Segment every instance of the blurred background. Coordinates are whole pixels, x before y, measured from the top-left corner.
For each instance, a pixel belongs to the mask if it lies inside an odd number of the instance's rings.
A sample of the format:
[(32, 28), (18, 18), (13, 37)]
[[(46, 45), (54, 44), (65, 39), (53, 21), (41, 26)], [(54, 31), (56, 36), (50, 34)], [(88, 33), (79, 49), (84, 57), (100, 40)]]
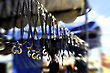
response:
[(102, 32), (101, 41), (101, 47), (98, 49), (101, 49), (101, 54), (102, 60), (101, 58), (102, 62), (102, 67), (103, 73), (105, 73), (110, 72), (110, 49), (109, 51), (110, 48), (110, 44), (109, 46), (110, 40), (109, 42), (110, 38), (109, 39), (110, 35), (110, 31), (109, 33), (110, 29), (109, 30), (110, 22), (109, 24), (110, 16), (110, 12), (109, 8), (110, 10), (109, 0), (100, 0), (102, 1), (98, 0), (96, 0), (92, 1), (94, 0), (89, 0), (89, 3), (92, 8), (95, 12), (96, 14), (95, 15), (97, 16), (96, 20), (101, 28), (101, 34)]
[[(89, 38), (89, 42), (90, 46), (88, 58), (88, 64), (90, 71), (88, 72), (93, 73), (110, 73), (110, 40), (110, 0), (87, 0), (88, 4), (87, 5), (87, 9), (91, 9), (91, 11), (87, 13), (88, 17), (88, 23), (91, 22), (95, 22), (94, 26), (92, 27), (88, 27)], [(83, 11), (84, 9), (83, 0), (51, 0), (47, 0), (47, 3), (46, 0), (37, 0), (40, 2), (46, 7), (48, 11), (52, 13), (56, 18), (58, 22), (58, 24), (60, 24), (64, 25), (69, 28), (80, 27), (80, 25), (85, 23), (85, 17)], [(7, 55), (0, 55), (0, 69), (7, 72), (2, 72), (5, 73), (16, 73), (16, 71), (13, 71), (13, 57), (15, 57), (11, 54)], [(76, 30), (72, 31), (71, 29), (71, 31), (82, 39), (86, 41), (86, 37), (84, 37), (85, 32), (79, 32), (79, 30)], [(0, 8), (1, 10), (2, 6), (2, 0), (1, 1)], [(7, 5), (8, 3), (11, 0), (7, 0)], [(71, 3), (68, 2), (70, 1)]]

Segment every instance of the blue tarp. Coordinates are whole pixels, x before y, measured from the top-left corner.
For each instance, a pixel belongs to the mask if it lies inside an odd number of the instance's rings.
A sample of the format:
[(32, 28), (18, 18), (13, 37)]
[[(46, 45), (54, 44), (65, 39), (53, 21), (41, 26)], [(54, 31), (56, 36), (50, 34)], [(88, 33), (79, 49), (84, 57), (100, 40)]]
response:
[[(70, 30), (71, 32), (75, 34), (83, 32), (84, 29), (85, 31), (85, 24), (77, 24), (79, 23), (75, 24), (73, 23), (69, 23), (65, 24), (67, 23), (59, 22), (62, 23), (58, 25), (60, 26), (64, 26)], [(96, 23), (97, 22), (92, 21), (87, 23), (88, 27), (87, 31), (88, 29), (88, 31), (93, 30), (98, 27), (100, 26)]]
[[(75, 34), (83, 32), (84, 28), (85, 30), (85, 25), (83, 24), (79, 25), (75, 25), (71, 23), (67, 24), (65, 23), (62, 23), (58, 24), (58, 27), (62, 26), (60, 27), (65, 27), (71, 31), (71, 32)], [(88, 30), (87, 28), (88, 31), (93, 30), (97, 27), (99, 27), (96, 22), (90, 21), (92, 22), (88, 22), (87, 26), (88, 24)], [(27, 39), (28, 37), (29, 25), (27, 24), (24, 28), (24, 32), (23, 39)], [(16, 27), (16, 31), (14, 35), (15, 39), (18, 40), (19, 40), (21, 36), (20, 32), (21, 34), (21, 30), (17, 28)], [(40, 39), (42, 34), (41, 26), (37, 26), (39, 27), (36, 27), (37, 33), (39, 36)], [(8, 39), (11, 39), (13, 36), (12, 37), (13, 33), (13, 29), (9, 30), (9, 32), (7, 36)], [(47, 33), (49, 36), (49, 26), (47, 26)], [(32, 27), (32, 33), (34, 33), (34, 27)], [(55, 31), (56, 29), (55, 33), (58, 33), (56, 32), (57, 30), (55, 25), (55, 27)], [(52, 36), (54, 32), (53, 31), (52, 29)], [(52, 28), (53, 28), (53, 27), (52, 26)], [(58, 30), (58, 32), (59, 32), (59, 31)]]

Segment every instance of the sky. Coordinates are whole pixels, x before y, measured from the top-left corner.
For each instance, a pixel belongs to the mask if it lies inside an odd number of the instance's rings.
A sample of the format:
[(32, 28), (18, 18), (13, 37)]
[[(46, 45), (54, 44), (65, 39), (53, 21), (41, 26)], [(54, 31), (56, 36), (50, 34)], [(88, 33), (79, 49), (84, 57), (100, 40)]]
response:
[(92, 8), (94, 10), (101, 15), (105, 15), (103, 16), (108, 17), (110, 16), (110, 0), (88, 0), (89, 4)]

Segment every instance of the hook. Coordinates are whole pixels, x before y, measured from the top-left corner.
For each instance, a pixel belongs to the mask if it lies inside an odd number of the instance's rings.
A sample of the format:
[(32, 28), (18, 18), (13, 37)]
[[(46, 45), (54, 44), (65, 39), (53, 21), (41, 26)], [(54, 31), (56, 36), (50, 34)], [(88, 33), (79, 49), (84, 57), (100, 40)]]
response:
[(22, 53), (22, 49), (19, 47), (21, 46), (18, 47), (20, 51), (17, 53), (20, 54)]
[(37, 60), (41, 60), (40, 51), (36, 51), (37, 55), (36, 58)]
[(30, 51), (31, 53), (31, 49), (33, 45), (33, 44), (29, 47), (27, 47), (28, 51), (27, 53), (29, 58), (31, 56)]
[(32, 59), (36, 59), (36, 57), (34, 57), (35, 53), (36, 55), (35, 50), (32, 50), (33, 54), (32, 55)]
[(34, 57), (35, 53), (32, 54), (32, 59), (37, 59)]
[(43, 55), (47, 55), (46, 49), (45, 49), (42, 51)]
[(51, 60), (50, 56), (48, 54), (48, 58), (47, 61)]
[(22, 52), (21, 46), (23, 45), (18, 42), (18, 47), (20, 51), (17, 53), (19, 54), (23, 53)]
[(37, 60), (41, 60), (41, 58), (40, 54), (37, 54), (36, 58)]
[(28, 57), (30, 57), (31, 56), (30, 51), (29, 49), (28, 51)]

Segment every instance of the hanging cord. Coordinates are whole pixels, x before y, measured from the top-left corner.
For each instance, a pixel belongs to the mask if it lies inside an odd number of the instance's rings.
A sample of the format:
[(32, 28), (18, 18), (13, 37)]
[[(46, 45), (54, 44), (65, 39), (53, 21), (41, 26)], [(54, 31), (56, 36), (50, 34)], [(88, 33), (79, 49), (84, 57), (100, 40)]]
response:
[[(27, 41), (28, 41), (27, 46), (29, 46), (28, 44), (29, 44), (30, 34), (31, 33), (31, 37), (32, 37), (32, 43), (30, 47), (27, 47), (28, 50), (28, 55), (30, 57), (32, 56), (33, 59), (39, 59), (40, 61), (41, 57), (40, 57), (40, 51), (37, 49), (37, 51), (36, 51), (36, 49), (34, 48), (35, 46), (34, 45), (35, 45), (35, 40), (34, 40), (35, 37), (34, 37), (35, 35), (33, 36), (33, 34), (32, 34), (32, 28), (31, 28), (32, 24), (30, 24), (30, 23), (34, 23), (34, 20), (32, 20), (33, 12), (30, 13), (30, 14), (28, 14), (29, 32), (28, 32), (28, 38)], [(31, 12), (33, 10), (31, 6)], [(35, 49), (35, 50), (31, 50), (32, 48), (33, 47), (33, 49)], [(31, 51), (34, 53), (30, 54)], [(30, 22), (30, 20), (33, 21), (33, 22)], [(28, 1), (28, 4), (29, 4), (29, 1)], [(28, 9), (29, 9), (29, 6), (28, 6)], [(37, 28), (34, 28), (34, 30)], [(36, 32), (36, 35), (37, 35), (37, 32)], [(40, 45), (40, 43), (37, 44)], [(35, 56), (35, 54), (38, 54)], [(35, 33), (35, 31), (34, 32)], [(39, 42), (39, 40), (38, 41)], [(37, 52), (35, 53), (35, 52)], [(32, 2), (31, 3), (32, 3)], [(32, 6), (32, 5), (31, 5)], [(27, 8), (26, 8), (27, 9)], [(29, 10), (28, 11), (29, 11)], [(29, 13), (29, 12), (28, 12)], [(32, 14), (32, 15), (31, 14)], [(31, 17), (31, 18), (30, 18)], [(36, 24), (35, 24), (36, 25)], [(34, 46), (34, 47), (33, 46)]]
[[(23, 41), (23, 34), (24, 30), (23, 25), (24, 24), (23, 21), (24, 18), (22, 17), (27, 16), (25, 17), (29, 18), (29, 14), (28, 16), (29, 11), (28, 10), (26, 1), (24, 0), (23, 3), (24, 8), (23, 6), (22, 9), (22, 14), (23, 12), (22, 16), (21, 20), (22, 18), (21, 23), (21, 41)], [(22, 42), (24, 47), (27, 48), (26, 45), (26, 43), (29, 48), (29, 43), (30, 33), (30, 29), (28, 32), (28, 37), (26, 41), (27, 42)], [(24, 15), (24, 9), (25, 7), (25, 11), (26, 13)], [(29, 23), (29, 20), (28, 21)]]
[(88, 17), (87, 12), (88, 14), (87, 10), (87, 6), (88, 4), (87, 0), (83, 0), (84, 2), (83, 1), (84, 5), (84, 9), (83, 13), (85, 14), (85, 30), (84, 28), (85, 32), (85, 36), (87, 44), (89, 40), (88, 37), (89, 39), (88, 33), (89, 35), (88, 30), (88, 23), (87, 25), (88, 21)]
[(67, 35), (67, 28), (64, 27), (64, 34), (65, 44), (67, 47), (67, 51), (69, 56), (70, 56), (69, 51), (68, 43), (68, 39), (66, 33)]
[[(30, 16), (31, 14), (30, 18), (31, 22), (29, 24), (30, 29), (31, 33), (32, 40), (33, 44), (33, 49), (35, 49), (35, 42), (34, 38), (35, 38), (32, 33), (32, 26), (31, 28), (32, 24), (34, 24), (34, 18), (33, 14), (34, 16), (33, 9), (33, 5), (34, 7), (33, 0), (31, 0), (31, 13)], [(35, 27), (36, 26), (34, 26), (34, 27)]]
[(43, 49), (44, 50), (48, 49), (47, 48), (47, 44), (48, 40), (47, 42), (48, 38), (47, 31), (47, 27), (48, 21), (47, 23), (48, 19), (48, 14), (47, 10), (42, 6), (44, 5), (41, 5), (43, 10), (42, 17), (43, 15), (43, 24), (44, 34), (45, 32), (43, 39), (42, 37)]
[[(46, 50), (45, 47), (45, 26), (44, 28), (45, 24), (45, 18), (44, 9), (43, 5), (38, 2), (39, 8), (38, 6), (39, 10), (38, 8), (39, 11), (40, 21), (42, 33), (42, 39), (41, 37), (42, 46), (42, 50), (40, 50), (41, 54), (41, 58), (43, 55), (42, 51)], [(39, 43), (41, 46), (40, 42)]]
[[(29, 27), (28, 33), (28, 37), (26, 41), (26, 42), (23, 43), (23, 46), (28, 49), (28, 53), (29, 53), (32, 47), (32, 44), (30, 47), (29, 44), (30, 34), (31, 30), (30, 29), (30, 25)], [(30, 16), (29, 11), (29, 0), (27, 0), (28, 2), (27, 4), (25, 0), (24, 1), (23, 3), (25, 8), (26, 14), (25, 15), (27, 16), (28, 20), (28, 25), (30, 23), (30, 19), (28, 18), (30, 18), (29, 14)], [(29, 58), (31, 54), (28, 54)], [(21, 26), (23, 29), (22, 25)], [(22, 30), (21, 32), (23, 33)], [(23, 35), (22, 34), (22, 36), (23, 36)], [(27, 46), (26, 47), (26, 45), (27, 45)]]
[[(85, 32), (86, 42), (89, 43), (89, 38), (88, 40), (89, 36), (88, 29), (88, 23), (87, 25), (88, 20), (87, 9), (86, 11), (88, 3), (87, 0), (84, 0), (84, 8), (85, 20)], [(87, 56), (87, 71), (86, 69), (87, 73), (88, 73), (88, 69), (89, 71), (88, 66), (88, 53)]]
[[(26, 68), (29, 68), (30, 67), (31, 68), (31, 67), (35, 67), (36, 66), (35, 63), (33, 63), (33, 61), (30, 59), (25, 57), (24, 55), (25, 53), (22, 54), (23, 58), (26, 60), (23, 60), (24, 64)], [(32, 45), (31, 46), (29, 45), (30, 43), (29, 43), (29, 40), (30, 38), (29, 37), (30, 37), (30, 29), (28, 34), (28, 42), (27, 42), (27, 46), (24, 45), (25, 48), (30, 48), (28, 50), (30, 50), (32, 48)], [(24, 2), (23, 2), (23, 6), (25, 6), (26, 10), (27, 13), (29, 12), (27, 11), (27, 7), (26, 7), (27, 4), (26, 3), (25, 0), (24, 0)], [(22, 26), (22, 28), (24, 27)], [(26, 14), (27, 15), (27, 14)], [(28, 16), (27, 16), (28, 17)], [(23, 30), (23, 29), (22, 29)], [(25, 43), (26, 44), (26, 43)], [(29, 55), (28, 55), (29, 56)]]
[[(19, 11), (20, 9), (22, 13), (18, 12), (21, 14), (21, 40), (24, 47), (27, 48), (26, 45), (27, 44), (29, 44), (30, 32), (29, 30), (28, 33), (28, 37), (26, 41), (24, 43), (23, 41), (23, 37), (24, 27), (23, 29), (24, 25), (23, 27), (24, 21), (23, 23), (24, 17), (24, 15), (26, 19), (26, 17), (29, 18), (28, 13), (29, 13), (28, 10), (26, 1), (24, 0), (23, 3), (22, 11), (20, 8)], [(21, 5), (18, 6), (21, 8)], [(24, 13), (25, 10), (25, 15)], [(20, 0), (18, 0), (18, 1), (19, 1)], [(20, 4), (20, 3), (19, 2), (19, 4)]]
[(43, 5), (41, 5), (40, 12), (40, 20), (42, 33), (42, 43), (44, 47), (44, 39), (45, 37), (44, 32), (45, 28), (44, 30), (45, 26), (44, 28), (45, 24), (44, 26), (45, 21), (44, 23), (44, 17), (45, 17)]
[(45, 45), (44, 43), (45, 47), (43, 48), (48, 48), (47, 44), (48, 42), (48, 38), (47, 31), (48, 19), (48, 14), (47, 10), (44, 10), (45, 16)]
[[(35, 42), (35, 39), (33, 40), (34, 42), (33, 42), (33, 48), (34, 48), (34, 50), (32, 50), (33, 54), (32, 54), (32, 59), (39, 59), (40, 60), (42, 58), (40, 57), (40, 51), (39, 48), (40, 48), (39, 46), (40, 46), (40, 40), (37, 33), (37, 30), (36, 30), (37, 24), (38, 24), (39, 8), (38, 7), (39, 7), (39, 5), (38, 2), (33, 3), (33, 8), (35, 8), (35, 22), (33, 18), (33, 24), (34, 24), (34, 38), (36, 38), (37, 37), (37, 41), (39, 42), (37, 43), (37, 47)], [(37, 36), (35, 37), (35, 36)], [(37, 55), (36, 54), (37, 54)], [(35, 56), (36, 55), (36, 56)]]
[[(45, 38), (46, 32), (45, 34), (46, 30), (45, 32), (46, 29), (45, 18), (44, 8), (42, 4), (40, 4), (40, 20), (42, 33), (42, 47), (43, 49), (42, 50), (46, 49), (45, 48)], [(42, 55), (43, 55), (43, 54), (42, 53)]]
[[(49, 13), (48, 18), (49, 30), (49, 38), (48, 45), (49, 55), (50, 53), (52, 48), (51, 41), (52, 38), (50, 37), (52, 36), (51, 31), (52, 31), (51, 28), (52, 27), (51, 20), (52, 15), (50, 14)], [(52, 60), (53, 60), (53, 59), (52, 58)]]
[[(23, 1), (23, 5), (21, 9), (20, 8), (21, 12), (21, 41), (23, 44), (23, 39), (24, 27), (23, 29), (24, 25), (24, 10), (25, 4), (25, 0)], [(20, 6), (21, 8), (21, 5)]]
[[(32, 27), (31, 26), (33, 25), (31, 24), (31, 17), (32, 17), (32, 6), (31, 6), (31, 10), (30, 10), (30, 3), (29, 0), (28, 0), (28, 10), (26, 6), (27, 16), (28, 16), (29, 31), (28, 31), (28, 40), (27, 40), (29, 44), (30, 35), (31, 35), (33, 41), (34, 40), (33, 34), (32, 34)], [(32, 1), (31, 2), (32, 3)], [(32, 46), (33, 44), (31, 46)], [(31, 4), (32, 5), (32, 4)], [(31, 12), (30, 11), (31, 11)]]
[(56, 20), (54, 16), (52, 16), (52, 20), (53, 32), (53, 37), (55, 41), (56, 39), (56, 35), (55, 26), (55, 22)]
[(48, 36), (47, 35), (47, 31), (48, 19), (48, 13), (46, 9), (45, 12), (46, 16), (45, 21), (45, 33), (46, 39)]
[[(73, 36), (73, 33), (69, 32), (70, 37), (69, 35), (70, 41), (70, 45), (73, 46), (72, 44), (73, 40), (72, 41)], [(70, 58), (70, 53), (68, 53), (69, 55)], [(69, 47), (69, 49), (70, 49), (70, 48)]]
[(39, 12), (39, 2), (36, 0), (35, 1), (34, 5), (35, 3), (35, 17), (34, 30), (34, 37), (36, 34), (37, 39), (39, 43), (37, 44), (39, 44), (38, 47), (40, 44), (40, 42), (37, 32), (38, 31), (40, 30), (36, 30), (36, 26), (37, 27), (40, 15)]
[(15, 34), (15, 30), (16, 20), (18, 19), (15, 19), (14, 12), (14, 0), (12, 0), (11, 3), (12, 10), (11, 11), (12, 18), (13, 30), (13, 35), (12, 40), (15, 40), (15, 36), (14, 38)]
[(51, 37), (52, 35), (52, 16), (53, 15), (49, 14), (49, 38), (52, 39)]
[[(24, 16), (27, 14), (24, 14), (24, 9), (26, 5), (26, 1), (24, 0), (23, 3), (22, 9), (21, 12), (21, 42), (24, 43), (23, 41), (23, 37), (24, 27), (23, 29), (24, 25), (23, 27), (24, 21)], [(28, 67), (30, 65), (28, 61), (30, 60), (28, 58), (27, 60), (23, 54), (21, 55), (24, 57), (25, 61), (23, 59), (24, 63), (26, 62), (28, 64), (25, 64), (25, 67)], [(26, 48), (26, 46), (24, 44), (23, 46)], [(26, 11), (27, 11), (27, 10), (26, 9)], [(24, 52), (24, 54), (25, 54), (25, 53)]]
[(39, 17), (38, 9), (38, 5), (36, 3), (36, 1), (34, 4), (35, 8), (34, 6), (35, 10), (35, 22), (33, 22), (34, 24), (34, 39), (36, 35), (38, 40), (38, 36), (36, 28), (38, 23), (38, 15)]
[[(21, 48), (22, 44), (21, 44), (17, 41), (15, 44), (15, 28), (18, 16), (18, 10), (20, 5), (18, 0), (17, 6), (17, 10), (15, 12), (16, 12), (16, 16), (14, 16), (15, 14), (14, 13), (14, 8), (12, 8), (12, 13), (11, 11), (12, 16), (13, 26), (13, 33), (12, 44), (13, 42), (12, 52), (15, 54), (21, 54), (22, 53), (22, 49)], [(13, 6), (14, 4), (14, 0), (12, 2), (12, 7), (15, 7)], [(22, 27), (21, 30), (22, 32)], [(20, 7), (20, 9), (21, 9), (21, 8)], [(21, 14), (21, 16), (22, 16), (22, 15)], [(22, 25), (22, 22), (21, 23)], [(21, 32), (21, 34), (22, 34), (22, 33)], [(18, 49), (20, 50), (17, 50)]]
[(40, 10), (39, 8), (40, 14), (40, 20), (42, 33), (42, 38), (44, 38), (44, 19), (43, 12), (44, 14), (43, 8), (44, 7), (40, 5)]
[[(34, 54), (36, 52), (36, 49), (35, 49), (35, 40), (34, 39), (35, 38), (35, 35), (33, 36), (33, 34), (32, 34), (32, 29), (31, 30), (29, 25), (29, 31), (28, 31), (27, 47), (26, 48), (28, 49), (28, 55), (29, 57), (31, 56), (33, 59), (35, 58), (36, 59), (36, 57), (34, 57)], [(35, 20), (35, 23), (33, 19), (33, 6), (34, 6), (33, 2), (31, 1), (31, 13), (30, 13), (30, 16), (28, 14), (29, 13), (29, 10), (28, 11), (26, 6), (26, 11), (28, 16), (28, 19), (30, 18), (31, 19), (31, 22), (29, 22), (30, 20), (28, 20), (28, 23), (32, 23), (31, 25), (34, 24), (35, 25), (34, 30), (36, 29), (37, 23), (36, 21), (37, 21), (37, 16)], [(30, 39), (30, 32), (32, 37), (32, 43), (31, 46), (29, 45), (30, 44), (29, 39)], [(29, 65), (32, 65), (33, 68), (35, 65), (32, 61), (28, 59), (29, 62), (30, 64)], [(37, 13), (37, 8), (35, 7), (36, 8), (35, 10), (36, 10), (35, 15), (36, 16)], [(33, 47), (35, 50), (31, 50), (32, 48)], [(31, 55), (30, 52), (34, 52)], [(24, 4), (27, 5), (27, 4)], [(34, 31), (35, 34), (35, 31)], [(38, 33), (36, 32), (36, 33)], [(29, 4), (29, 3), (28, 4)], [(28, 7), (29, 7), (29, 6)], [(29, 9), (29, 8), (28, 8)], [(31, 18), (30, 17), (31, 17)]]
[[(66, 27), (67, 39), (67, 44), (70, 45), (70, 36), (69, 32), (70, 32)], [(67, 49), (70, 50), (70, 48)]]
[(61, 49), (63, 50), (62, 59), (62, 65), (63, 67), (63, 63), (64, 53), (64, 35), (63, 28), (59, 29), (61, 30), (61, 34), (62, 38), (61, 43)]
[(45, 29), (46, 30), (45, 26), (46, 28), (45, 21), (45, 17), (44, 8), (42, 4), (39, 4), (40, 8), (39, 9), (40, 20), (42, 33), (42, 37), (41, 42), (42, 40), (42, 45), (41, 56), (43, 56), (43, 55), (42, 51), (46, 50), (45, 47), (45, 31), (46, 33)]

